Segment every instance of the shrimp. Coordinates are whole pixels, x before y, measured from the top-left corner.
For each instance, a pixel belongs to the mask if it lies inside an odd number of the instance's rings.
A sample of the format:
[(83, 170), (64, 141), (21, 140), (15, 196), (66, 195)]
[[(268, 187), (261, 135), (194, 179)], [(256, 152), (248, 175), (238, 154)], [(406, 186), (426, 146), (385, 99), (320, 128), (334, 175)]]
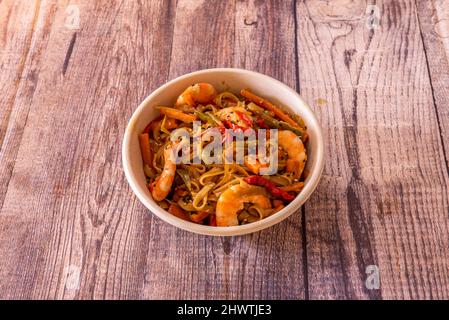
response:
[(176, 104), (177, 108), (187, 105), (191, 107), (195, 107), (197, 103), (203, 104), (209, 102), (213, 100), (217, 94), (215, 87), (208, 83), (198, 83), (188, 87), (177, 99)]
[(251, 203), (263, 209), (271, 209), (271, 203), (264, 188), (247, 184), (243, 182), (242, 183), (231, 187), (222, 193), (217, 201), (216, 212), (216, 220), (217, 226), (236, 226), (239, 224), (238, 219), (238, 212), (244, 208), (244, 203)]
[(174, 179), (176, 171), (176, 165), (174, 157), (174, 153), (175, 147), (170, 145), (167, 145), (164, 150), (164, 159), (165, 161), (163, 170), (161, 174), (155, 181), (152, 186), (152, 190), (151, 190), (153, 198), (157, 201), (161, 201), (167, 197), (170, 192)]
[(298, 179), (301, 175), (304, 169), (305, 164), (307, 159), (306, 151), (304, 145), (301, 140), (301, 138), (291, 131), (287, 130), (280, 130), (278, 133), (278, 143), (281, 148), (286, 152), (288, 156), (287, 165), (287, 171), (294, 173), (294, 178)]

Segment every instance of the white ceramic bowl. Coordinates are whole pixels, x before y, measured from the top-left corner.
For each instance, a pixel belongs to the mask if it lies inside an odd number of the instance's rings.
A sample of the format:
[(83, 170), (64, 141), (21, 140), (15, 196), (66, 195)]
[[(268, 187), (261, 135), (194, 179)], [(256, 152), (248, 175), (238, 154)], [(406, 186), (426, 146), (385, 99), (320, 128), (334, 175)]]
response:
[[(139, 106), (130, 120), (125, 133), (122, 149), (122, 158), (125, 175), (132, 189), (142, 203), (152, 212), (160, 218), (172, 225), (182, 229), (201, 234), (219, 236), (229, 236), (247, 234), (267, 228), (285, 219), (298, 210), (303, 203), (308, 199), (316, 187), (322, 174), (324, 157), (324, 147), (321, 129), (311, 109), (295, 91), (277, 80), (259, 73), (241, 69), (221, 68), (203, 70), (181, 76), (165, 84), (150, 94)], [(138, 135), (152, 119), (156, 118), (160, 113), (154, 108), (161, 105), (172, 106), (181, 92), (190, 85), (199, 82), (207, 82), (215, 86), (219, 92), (226, 89), (238, 93), (242, 88), (247, 88), (277, 104), (289, 109), (303, 118), (308, 128), (308, 133), (310, 137), (307, 147), (308, 153), (307, 169), (309, 173), (302, 191), (289, 205), (275, 214), (257, 222), (239, 226), (227, 227), (214, 227), (187, 222), (172, 215), (157, 205), (146, 186), (146, 180), (143, 170)]]

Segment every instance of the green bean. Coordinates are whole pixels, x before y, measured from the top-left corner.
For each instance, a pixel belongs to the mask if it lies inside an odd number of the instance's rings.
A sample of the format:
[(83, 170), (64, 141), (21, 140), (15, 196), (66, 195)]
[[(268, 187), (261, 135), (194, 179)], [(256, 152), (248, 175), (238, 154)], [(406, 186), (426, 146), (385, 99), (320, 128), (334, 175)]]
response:
[(299, 129), (294, 127), (287, 123), (283, 121), (279, 121), (279, 124), (280, 128), (287, 130), (289, 130), (293, 132), (301, 138), (302, 138), (302, 133)]
[(176, 171), (183, 181), (190, 193), (191, 193), (191, 183), (189, 173), (188, 174), (187, 170), (181, 169), (177, 169)]
[(217, 125), (223, 125), (223, 124), (219, 118), (212, 113), (210, 112), (205, 113), (212, 119), (214, 120)]
[(273, 128), (279, 129), (280, 127), (280, 121), (277, 120), (271, 117), (267, 114), (265, 112), (258, 115), (264, 120), (267, 125)]
[(270, 126), (270, 127), (279, 128), (279, 121), (270, 116), (268, 112), (262, 108), (251, 102), (247, 106), (248, 109), (254, 113), (260, 116), (266, 123), (266, 124)]
[(216, 122), (208, 115), (202, 112), (196, 110), (195, 113), (200, 120), (205, 121), (213, 125), (216, 125)]
[(253, 112), (257, 114), (263, 113), (265, 110), (254, 103), (252, 102), (250, 102), (247, 106), (248, 109)]
[(265, 123), (272, 128), (289, 130), (293, 132), (301, 138), (302, 138), (302, 133), (299, 129), (292, 126), (286, 122), (277, 120), (267, 114), (269, 113), (265, 111), (262, 112), (257, 114), (265, 121)]
[(299, 129), (292, 126), (286, 122), (275, 119), (269, 115), (267, 111), (262, 108), (251, 102), (247, 106), (249, 110), (255, 113), (263, 119), (267, 125), (273, 128), (289, 130), (293, 132), (297, 135), (302, 138), (302, 133)]
[(299, 126), (305, 130), (307, 129), (306, 125), (304, 121), (300, 116), (295, 114), (291, 114), (291, 118), (296, 122), (297, 122)]

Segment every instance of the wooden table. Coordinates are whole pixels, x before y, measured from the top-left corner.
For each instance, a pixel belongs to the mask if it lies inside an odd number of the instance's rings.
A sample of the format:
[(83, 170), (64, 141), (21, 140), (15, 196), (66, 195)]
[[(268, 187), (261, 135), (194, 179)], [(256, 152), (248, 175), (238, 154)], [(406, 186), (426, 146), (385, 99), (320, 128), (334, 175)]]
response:
[[(100, 1), (2, 0), (0, 10), (0, 298), (79, 299), (182, 299), (308, 299), (449, 298), (449, 173), (449, 0), (231, 1)], [(133, 195), (124, 176), (121, 161), (121, 140), (131, 113), (148, 94), (167, 81), (188, 72), (211, 67), (237, 67), (263, 72), (293, 87), (311, 104), (323, 127), (327, 153), (324, 173), (319, 187), (301, 211), (268, 230), (242, 237), (216, 238), (192, 234), (177, 229), (155, 217)]]

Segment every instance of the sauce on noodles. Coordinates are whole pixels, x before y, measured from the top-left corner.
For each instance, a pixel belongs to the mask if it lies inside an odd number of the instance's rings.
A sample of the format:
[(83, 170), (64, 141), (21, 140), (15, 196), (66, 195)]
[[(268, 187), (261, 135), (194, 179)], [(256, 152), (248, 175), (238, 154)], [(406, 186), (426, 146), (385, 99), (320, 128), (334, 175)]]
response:
[(239, 95), (227, 91), (219, 93), (210, 83), (198, 83), (189, 87), (178, 97), (174, 106), (157, 107), (162, 115), (149, 123), (139, 136), (142, 158), (148, 187), (154, 199), (161, 207), (177, 217), (191, 222), (213, 226), (233, 226), (250, 223), (263, 219), (281, 210), (299, 194), (303, 188), (304, 170), (307, 159), (307, 151), (305, 145), (308, 138), (306, 125), (300, 116), (288, 112), (246, 89), (242, 90)]

